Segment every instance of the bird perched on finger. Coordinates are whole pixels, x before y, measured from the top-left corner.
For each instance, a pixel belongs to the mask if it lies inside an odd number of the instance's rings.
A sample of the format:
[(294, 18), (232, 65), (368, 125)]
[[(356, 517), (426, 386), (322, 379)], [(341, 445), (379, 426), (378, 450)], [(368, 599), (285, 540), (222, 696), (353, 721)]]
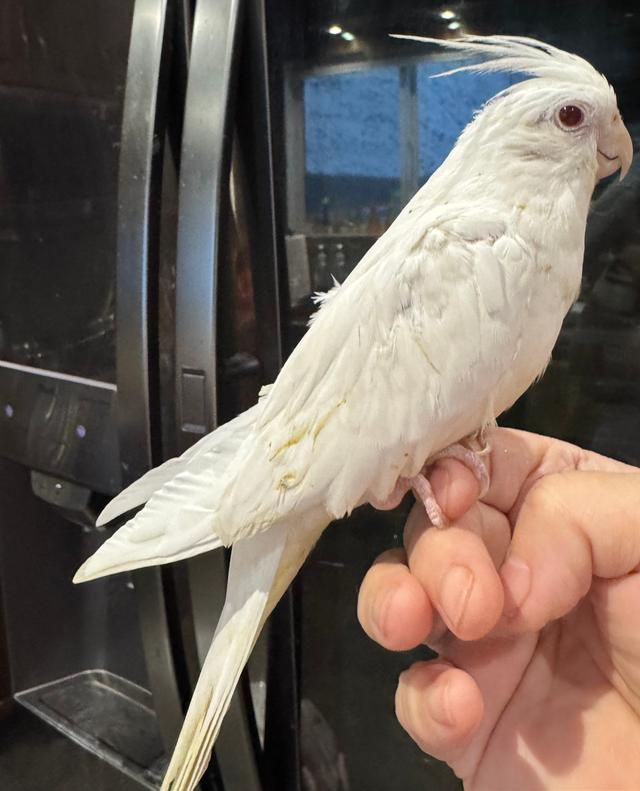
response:
[(624, 177), (632, 160), (632, 144), (609, 83), (584, 59), (533, 39), (511, 36), (469, 36), (453, 41), (418, 39), (464, 55), (486, 57), (455, 70), (520, 72), (529, 77), (491, 99), (466, 128), (448, 157), (341, 285), (326, 294), (305, 335), (272, 385), (264, 389), (257, 405), (206, 437), (184, 454), (149, 473), (111, 502), (100, 517), (100, 524), (146, 502), (145, 507), (109, 539), (78, 571), (75, 581), (185, 558), (223, 545), (232, 547), (226, 602), (162, 787), (166, 791), (193, 790), (202, 774), (234, 688), (264, 622), (327, 524), (363, 503), (392, 508), (410, 488), (422, 500), (433, 523), (442, 527), (446, 521), (424, 475), (425, 466), (444, 453), (464, 459), (484, 485), (487, 475), (473, 441), (543, 373), (564, 319), (580, 288), (587, 211), (596, 181), (619, 170)]

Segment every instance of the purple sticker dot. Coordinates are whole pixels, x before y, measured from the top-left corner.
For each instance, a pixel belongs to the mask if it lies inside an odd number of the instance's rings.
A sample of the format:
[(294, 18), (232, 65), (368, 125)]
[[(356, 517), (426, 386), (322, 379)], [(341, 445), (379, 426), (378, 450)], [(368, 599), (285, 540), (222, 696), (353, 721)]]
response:
[(76, 426), (75, 432), (77, 436), (81, 439), (85, 437), (87, 432), (85, 426), (81, 424), (80, 424)]
[(4, 408), (4, 412), (7, 418), (12, 418), (14, 414), (14, 409), (12, 405), (10, 404), (6, 404)]

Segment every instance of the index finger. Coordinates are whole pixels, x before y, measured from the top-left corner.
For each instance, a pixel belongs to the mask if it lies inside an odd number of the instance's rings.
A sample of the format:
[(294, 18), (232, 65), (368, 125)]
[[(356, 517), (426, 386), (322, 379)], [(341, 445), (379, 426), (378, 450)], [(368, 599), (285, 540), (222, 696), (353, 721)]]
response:
[(635, 472), (635, 467), (609, 458), (564, 441), (516, 429), (497, 428), (487, 433), (487, 439), (491, 449), (489, 456), (490, 485), (482, 501), (504, 513), (515, 516), (524, 498), (535, 482), (546, 475), (570, 471)]
[[(569, 472), (564, 475), (549, 475), (539, 482), (523, 503), (516, 524), (507, 559), (500, 572), (505, 590), (506, 612), (510, 628), (516, 631), (536, 631), (549, 622), (562, 617), (572, 610), (592, 586), (594, 577), (603, 580), (614, 580), (636, 572), (640, 566), (640, 536), (638, 514), (640, 510), (640, 471), (630, 472)], [(616, 613), (609, 602), (606, 619), (629, 618), (629, 612)]]

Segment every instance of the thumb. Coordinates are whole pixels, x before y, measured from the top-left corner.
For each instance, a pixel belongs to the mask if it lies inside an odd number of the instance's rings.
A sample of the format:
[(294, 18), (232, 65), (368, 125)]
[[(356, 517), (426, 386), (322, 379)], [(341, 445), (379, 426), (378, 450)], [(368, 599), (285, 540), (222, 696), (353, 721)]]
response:
[(626, 473), (584, 472), (573, 471), (543, 477), (527, 494), (519, 511), (508, 556), (500, 571), (505, 591), (505, 618), (511, 631), (537, 631), (550, 621), (566, 615), (591, 588), (593, 577), (612, 579), (626, 575), (636, 570), (640, 564), (640, 472)]

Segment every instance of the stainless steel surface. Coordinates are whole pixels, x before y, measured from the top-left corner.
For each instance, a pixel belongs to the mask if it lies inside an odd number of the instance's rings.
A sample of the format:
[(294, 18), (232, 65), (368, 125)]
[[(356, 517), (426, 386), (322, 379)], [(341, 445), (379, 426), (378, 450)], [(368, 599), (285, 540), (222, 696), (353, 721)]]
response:
[[(239, 39), (243, 5), (239, 0), (198, 0), (194, 16), (189, 75), (186, 96), (181, 162), (176, 280), (176, 372), (177, 448), (180, 453), (218, 423), (218, 395), (217, 368), (221, 364), (218, 333), (219, 301), (224, 295), (219, 293), (220, 271), (225, 253), (223, 236), (229, 209), (229, 183), (231, 160), (232, 121), (237, 72)], [(250, 699), (241, 685), (234, 695), (217, 741), (215, 754), (225, 791), (256, 791), (262, 787), (258, 765), (259, 747)], [(226, 564), (224, 552), (218, 551), (187, 562), (187, 589), (193, 624), (197, 664), (202, 666), (222, 607), (226, 582)]]
[[(184, 450), (203, 434), (213, 429), (217, 423), (216, 345), (218, 278), (221, 251), (222, 205), (228, 198), (231, 122), (230, 109), (235, 71), (240, 0), (200, 0), (196, 7), (184, 120), (181, 162), (176, 280), (176, 396), (179, 452)], [(204, 424), (195, 423), (188, 418), (195, 412), (204, 416)], [(188, 386), (190, 379), (197, 378), (202, 383), (197, 392)], [(187, 409), (183, 399), (188, 392), (191, 396)], [(197, 409), (195, 401), (199, 396), (201, 402)]]
[(118, 419), (121, 442), (121, 453), (125, 484), (137, 479), (153, 464), (150, 389), (152, 343), (150, 321), (153, 306), (149, 300), (150, 282), (157, 270), (157, 234), (164, 120), (160, 113), (159, 86), (160, 74), (165, 47), (167, 0), (136, 0), (133, 17), (123, 114), (119, 169), (117, 273), (117, 383), (119, 395)]
[[(158, 276), (158, 233), (163, 154), (166, 119), (163, 99), (166, 87), (162, 78), (166, 71), (170, 33), (167, 0), (136, 0), (132, 25), (124, 104), (119, 175), (117, 283), (117, 360), (118, 416), (123, 483), (129, 484), (160, 460), (158, 450), (160, 432), (152, 400), (157, 397), (158, 372), (155, 320), (156, 307), (151, 295)], [(135, 572), (134, 578), (149, 680), (164, 742), (172, 750), (182, 721), (182, 703), (174, 663), (161, 569), (153, 568)]]

